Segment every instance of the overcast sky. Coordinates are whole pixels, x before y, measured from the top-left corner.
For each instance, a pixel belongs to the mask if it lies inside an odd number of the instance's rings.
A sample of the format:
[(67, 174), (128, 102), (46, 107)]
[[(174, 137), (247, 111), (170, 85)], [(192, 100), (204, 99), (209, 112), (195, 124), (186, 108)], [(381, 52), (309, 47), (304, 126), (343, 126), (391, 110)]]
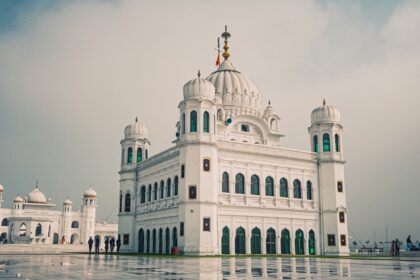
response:
[(227, 24), (232, 35), (230, 42), (231, 60), (235, 67), (253, 80), (261, 92), (264, 106), (270, 99), (281, 119), (281, 130), (286, 136), (282, 146), (309, 150), (309, 137), (307, 133), (312, 109), (320, 105), (323, 98), (340, 109), (344, 128), (344, 146), (346, 161), (346, 185), (351, 235), (363, 240), (372, 239), (375, 230), (377, 240), (385, 240), (385, 225), (389, 224), (390, 238), (405, 238), (410, 232), (415, 240), (420, 240), (420, 186), (418, 177), (420, 172), (420, 1), (126, 1), (5, 1), (0, 1), (0, 182), (5, 188), (5, 206), (10, 207), (15, 196), (29, 192), (38, 180), (41, 190), (61, 208), (62, 202), (68, 195), (73, 200), (75, 209), (79, 208), (83, 192), (91, 183), (98, 192), (99, 220), (116, 221), (120, 152), (119, 144), (125, 126), (137, 116), (148, 128), (154, 154), (169, 146), (174, 137), (183, 84), (196, 76), (198, 68), (206, 76), (214, 70), (216, 40)]

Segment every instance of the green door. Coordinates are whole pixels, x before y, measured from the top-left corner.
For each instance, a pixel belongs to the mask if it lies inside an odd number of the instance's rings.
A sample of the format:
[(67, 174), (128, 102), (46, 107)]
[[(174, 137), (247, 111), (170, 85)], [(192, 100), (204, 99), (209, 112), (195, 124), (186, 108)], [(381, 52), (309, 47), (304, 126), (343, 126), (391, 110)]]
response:
[(309, 235), (308, 244), (309, 250), (309, 254), (311, 255), (315, 255), (315, 234), (313, 230), (310, 230)]
[(255, 227), (252, 231), (251, 242), (251, 254), (261, 254), (261, 233), (260, 229), (256, 228)]
[(284, 254), (290, 254), (290, 234), (288, 230), (287, 229), (283, 229), (281, 233), (281, 253)]
[(226, 225), (223, 229), (222, 236), (221, 245), (222, 243), (222, 254), (230, 254), (230, 244), (229, 229)]
[(272, 228), (271, 228), (267, 230), (266, 247), (266, 253), (269, 254), (276, 254), (276, 234), (274, 229)]
[(299, 230), (296, 231), (295, 244), (295, 251), (296, 255), (303, 255), (304, 253), (304, 240), (303, 231), (299, 229)]
[(245, 254), (246, 251), (245, 246), (245, 230), (241, 227), (240, 227), (236, 230), (235, 245), (235, 254)]

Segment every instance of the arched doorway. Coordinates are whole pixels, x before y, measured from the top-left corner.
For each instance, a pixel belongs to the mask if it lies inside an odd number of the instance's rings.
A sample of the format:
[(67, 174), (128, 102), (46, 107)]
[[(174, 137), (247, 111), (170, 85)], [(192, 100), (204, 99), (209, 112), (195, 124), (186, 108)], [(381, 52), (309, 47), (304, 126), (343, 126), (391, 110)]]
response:
[(159, 253), (162, 254), (163, 252), (163, 230), (161, 227), (159, 230)]
[(79, 237), (75, 232), (73, 235), (72, 233), (70, 240), (70, 244), (77, 244)]
[(290, 232), (286, 228), (282, 230), (281, 235), (281, 253), (284, 254), (290, 254)]
[(235, 254), (245, 254), (246, 250), (245, 232), (244, 228), (240, 227), (236, 229), (235, 244)]
[(59, 234), (58, 233), (54, 233), (53, 236), (53, 244), (59, 244)]
[(42, 225), (39, 223), (38, 223), (35, 229), (35, 236), (41, 236), (42, 234)]
[(152, 252), (155, 253), (156, 253), (156, 229), (153, 229), (152, 238)]
[(149, 253), (150, 251), (150, 232), (149, 228), (146, 232), (146, 253)]
[(272, 228), (271, 228), (267, 230), (266, 245), (266, 253), (269, 254), (276, 254), (276, 233), (274, 229)]
[(295, 254), (298, 255), (303, 255), (304, 253), (304, 235), (302, 230), (298, 229), (296, 232), (295, 239)]
[(256, 227), (252, 230), (251, 235), (251, 254), (261, 254), (261, 232), (259, 228)]
[(222, 249), (222, 254), (230, 254), (230, 242), (229, 229), (226, 225), (223, 229), (222, 234), (221, 244), (222, 246), (221, 251)]
[(173, 228), (172, 241), (173, 247), (177, 247), (178, 246), (177, 233), (177, 228), (175, 227)]
[(7, 239), (7, 234), (8, 233), (4, 232), (2, 234), (1, 232), (0, 239), (0, 243), (2, 243), (6, 241)]
[(166, 228), (165, 233), (165, 253), (168, 254), (170, 253), (170, 232), (169, 228)]
[(139, 251), (140, 253), (144, 253), (144, 231), (145, 230), (141, 229), (140, 228), (138, 237), (139, 245)]
[(308, 245), (309, 249), (309, 254), (311, 255), (315, 255), (316, 252), (315, 247), (315, 234), (313, 230), (310, 230), (309, 233)]

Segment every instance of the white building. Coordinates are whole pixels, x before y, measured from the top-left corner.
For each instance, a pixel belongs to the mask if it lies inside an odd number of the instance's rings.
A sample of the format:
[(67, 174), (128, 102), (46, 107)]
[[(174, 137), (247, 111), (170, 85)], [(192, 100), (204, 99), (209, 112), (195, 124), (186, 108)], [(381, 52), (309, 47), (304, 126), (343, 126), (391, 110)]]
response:
[(15, 244), (85, 244), (90, 237), (100, 236), (101, 240), (106, 236), (117, 236), (117, 224), (100, 224), (96, 223), (97, 194), (91, 186), (84, 192), (82, 200), (81, 210), (76, 212), (72, 209), (73, 204), (70, 199), (66, 199), (63, 203), (63, 207), (61, 211), (51, 209), (56, 205), (39, 190), (38, 185), (25, 197), (17, 196), (14, 200), (14, 204), (12, 209), (2, 208), (1, 203), (3, 200), (4, 188), (0, 184), (0, 241)]
[(119, 233), (123, 241), (122, 250), (134, 252), (155, 253), (169, 253), (173, 247), (187, 254), (209, 255), (222, 254), (311, 254), (344, 255), (349, 253), (348, 244), (347, 213), (342, 140), (343, 128), (340, 122), (340, 113), (336, 108), (325, 103), (312, 111), (309, 135), (312, 151), (293, 150), (282, 147), (280, 119), (269, 102), (267, 107), (262, 111), (260, 93), (254, 84), (232, 65), (229, 59), (228, 44), (229, 33), (225, 31), (222, 35), (225, 40), (223, 61), (218, 68), (206, 78), (198, 77), (186, 83), (183, 89), (183, 99), (179, 104), (179, 118), (174, 146), (148, 158), (150, 144), (147, 128), (137, 120), (125, 128), (125, 138), (121, 140), (122, 156), (120, 175), (119, 220)]

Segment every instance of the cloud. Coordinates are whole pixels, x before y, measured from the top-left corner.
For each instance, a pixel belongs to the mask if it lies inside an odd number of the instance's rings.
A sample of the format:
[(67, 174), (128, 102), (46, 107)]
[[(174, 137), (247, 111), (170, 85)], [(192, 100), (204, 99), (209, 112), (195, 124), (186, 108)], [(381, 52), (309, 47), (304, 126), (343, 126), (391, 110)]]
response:
[[(385, 223), (391, 223), (391, 230), (401, 238), (408, 232), (420, 232), (410, 221), (403, 219), (420, 210), (417, 202), (420, 197), (415, 175), (419, 160), (418, 109), (420, 102), (416, 70), (420, 64), (419, 3), (408, 1), (384, 10), (369, 8), (377, 14), (366, 13), (364, 1), (344, 4), (330, 1), (265, 1), (261, 2), (241, 1), (93, 1), (47, 2), (46, 6), (21, 10), (12, 29), (0, 33), (0, 140), (0, 179), (5, 186), (8, 202), (16, 195), (27, 193), (38, 178), (45, 193), (58, 203), (70, 195), (75, 202), (92, 183), (99, 193), (100, 219), (116, 214), (120, 144), (124, 126), (137, 116), (149, 127), (153, 154), (169, 146), (175, 135), (175, 124), (179, 115), (177, 106), (182, 97), (182, 86), (200, 69), (203, 74), (214, 70), (216, 38), (227, 23), (232, 34), (230, 43), (233, 64), (253, 80), (262, 93), (265, 102), (271, 100), (282, 119), (281, 126), (287, 136), (283, 143), (285, 147), (309, 149), (307, 130), (311, 110), (320, 104), (323, 98), (340, 108), (345, 129), (344, 148), (348, 162), (346, 172), (351, 229), (363, 238), (370, 238), (370, 230), (382, 230)], [(381, 1), (371, 6), (384, 6)]]

